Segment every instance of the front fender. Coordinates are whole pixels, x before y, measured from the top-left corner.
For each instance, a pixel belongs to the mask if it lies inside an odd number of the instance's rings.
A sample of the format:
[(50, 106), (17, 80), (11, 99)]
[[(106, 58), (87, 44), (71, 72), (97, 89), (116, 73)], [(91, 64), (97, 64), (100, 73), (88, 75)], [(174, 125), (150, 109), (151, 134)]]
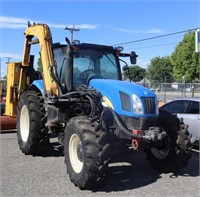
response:
[(44, 96), (44, 84), (43, 80), (34, 80), (32, 84), (30, 85), (29, 89), (35, 89), (35, 87), (40, 91), (43, 96)]

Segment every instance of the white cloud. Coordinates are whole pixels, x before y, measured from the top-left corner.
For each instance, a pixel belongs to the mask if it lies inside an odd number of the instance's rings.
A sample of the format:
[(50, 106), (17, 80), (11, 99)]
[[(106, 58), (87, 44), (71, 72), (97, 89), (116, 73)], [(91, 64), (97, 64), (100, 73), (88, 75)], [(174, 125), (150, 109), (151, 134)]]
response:
[(163, 30), (155, 28), (152, 29), (142, 30), (129, 29), (114, 27), (107, 27), (118, 31), (120, 31), (128, 33), (136, 33), (147, 34), (151, 34), (149, 33), (153, 34), (156, 34), (163, 33)]
[(157, 34), (162, 33), (164, 32), (160, 29), (151, 29), (146, 32), (151, 33)]
[(85, 29), (97, 29), (98, 27), (98, 25), (85, 24), (81, 24), (79, 25), (67, 25), (67, 27), (71, 28), (76, 27), (74, 28)]
[(3, 23), (16, 23), (20, 24), (23, 23), (21, 24), (27, 23), (28, 19), (22, 18), (10, 17), (0, 16), (0, 22)]
[[(35, 23), (39, 23), (38, 21), (26, 18), (9, 17), (5, 16), (0, 16), (0, 28), (13, 29), (23, 29), (27, 27), (28, 23), (29, 20), (31, 24), (35, 22)], [(76, 25), (74, 26), (82, 29), (95, 29), (99, 26), (98, 25), (86, 24), (78, 24), (80, 25)], [(46, 23), (52, 28), (59, 28), (64, 29), (66, 26), (71, 27), (75, 27), (73, 26), (75, 25), (68, 24), (70, 25), (64, 24), (50, 24)], [(47, 22), (40, 21), (40, 23), (45, 23)]]
[(48, 24), (49, 27), (54, 28), (59, 28), (63, 29), (67, 26), (65, 25), (61, 25), (57, 24), (59, 25), (53, 24)]
[(27, 27), (28, 21), (32, 22), (34, 20), (32, 20), (25, 18), (9, 17), (4, 16), (0, 16), (0, 28), (13, 29), (23, 29)]
[(5, 23), (0, 23), (0, 28), (11, 29), (24, 29), (28, 26), (24, 24), (19, 24)]
[(50, 27), (55, 28), (60, 28), (64, 29), (66, 27), (70, 28), (85, 29), (97, 29), (98, 27), (98, 25), (85, 24), (75, 25), (69, 24), (71, 25), (61, 25), (49, 24)]
[(111, 28), (113, 29), (124, 32), (129, 33), (136, 33), (135, 29), (134, 31), (132, 30), (130, 30), (122, 28)]

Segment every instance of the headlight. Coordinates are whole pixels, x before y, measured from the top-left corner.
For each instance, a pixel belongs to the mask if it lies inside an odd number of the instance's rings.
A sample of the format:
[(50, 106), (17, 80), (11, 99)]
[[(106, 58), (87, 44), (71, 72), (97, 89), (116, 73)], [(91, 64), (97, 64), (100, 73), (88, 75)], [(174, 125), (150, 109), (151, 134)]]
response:
[(107, 97), (103, 96), (102, 101), (102, 105), (105, 107), (109, 108), (114, 109), (114, 108), (111, 102)]
[(136, 114), (144, 114), (143, 109), (142, 103), (140, 99), (138, 97), (138, 95), (137, 97), (134, 93), (132, 96), (133, 104), (133, 112)]

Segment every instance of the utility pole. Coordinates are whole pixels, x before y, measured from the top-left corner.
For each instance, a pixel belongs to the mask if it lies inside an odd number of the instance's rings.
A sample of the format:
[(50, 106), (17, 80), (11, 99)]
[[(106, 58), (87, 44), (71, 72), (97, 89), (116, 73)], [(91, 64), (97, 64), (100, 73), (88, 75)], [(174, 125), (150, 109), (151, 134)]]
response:
[(12, 58), (10, 57), (5, 57), (7, 60), (8, 61), (4, 63), (8, 64)]
[(199, 63), (199, 81), (200, 79), (200, 29), (197, 29), (195, 33), (195, 51), (198, 55)]
[(71, 44), (73, 41), (73, 35), (74, 31), (79, 31), (81, 29), (74, 27), (76, 26), (70, 27), (68, 27), (66, 26), (65, 30), (69, 30), (71, 34)]

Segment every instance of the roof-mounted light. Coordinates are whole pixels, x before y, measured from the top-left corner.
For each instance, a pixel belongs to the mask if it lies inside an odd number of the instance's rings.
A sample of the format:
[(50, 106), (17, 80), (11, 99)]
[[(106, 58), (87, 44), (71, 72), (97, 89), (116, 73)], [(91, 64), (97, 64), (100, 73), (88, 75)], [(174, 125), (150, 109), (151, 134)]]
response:
[(121, 52), (125, 49), (121, 46), (119, 46), (114, 49), (118, 51)]
[(123, 47), (119, 46), (115, 48), (116, 52), (116, 54), (118, 57), (123, 50)]
[(80, 41), (78, 40), (73, 40), (72, 45), (80, 45)]

